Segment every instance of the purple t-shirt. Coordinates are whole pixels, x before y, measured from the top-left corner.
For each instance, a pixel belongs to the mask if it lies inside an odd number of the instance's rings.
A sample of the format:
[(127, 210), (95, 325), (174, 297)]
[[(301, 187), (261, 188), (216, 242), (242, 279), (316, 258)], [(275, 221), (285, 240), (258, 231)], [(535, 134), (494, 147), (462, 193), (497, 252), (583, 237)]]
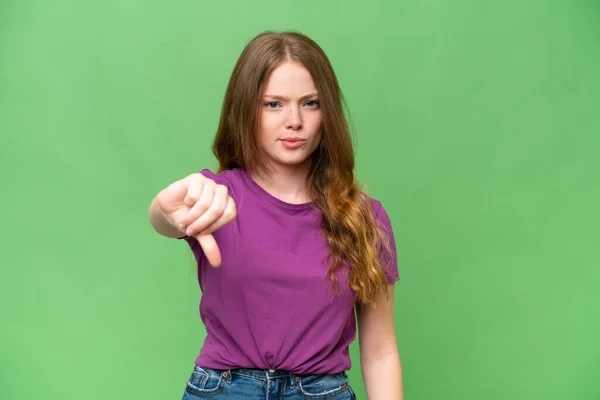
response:
[[(338, 297), (332, 298), (332, 284), (327, 275), (327, 242), (321, 231), (319, 211), (302, 204), (291, 204), (274, 197), (257, 184), (244, 169), (227, 170), (217, 175), (206, 169), (201, 174), (220, 184), (226, 185), (237, 206), (237, 219), (213, 233), (222, 255), (222, 264), (220, 268), (211, 267), (194, 237), (185, 237), (198, 261), (198, 279), (201, 290), (200, 315), (207, 333), (203, 346), (195, 362), (198, 366), (219, 369), (251, 368), (284, 370), (299, 374), (337, 373), (350, 369), (351, 365), (348, 346), (356, 337), (356, 322), (354, 312), (356, 296), (350, 289), (344, 267), (338, 270)], [(389, 218), (379, 201), (371, 199), (377, 218), (390, 236), (393, 256), (389, 258), (386, 274), (388, 281), (394, 282), (399, 279), (395, 244)]]

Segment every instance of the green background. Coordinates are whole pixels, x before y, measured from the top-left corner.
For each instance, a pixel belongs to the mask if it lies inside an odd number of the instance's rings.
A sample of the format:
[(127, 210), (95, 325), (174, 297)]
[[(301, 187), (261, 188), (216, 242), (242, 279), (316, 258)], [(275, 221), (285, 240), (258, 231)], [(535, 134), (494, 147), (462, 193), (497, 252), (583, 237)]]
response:
[[(186, 244), (157, 235), (146, 220), (150, 199), (166, 185), (204, 167), (216, 167), (210, 150), (228, 77), (245, 43), (264, 29), (296, 29), (312, 37), (328, 52), (345, 93), (357, 138), (357, 175), (389, 211), (395, 231), (402, 279), (397, 285), (396, 322), (407, 400), (453, 399), (600, 399), (600, 211), (600, 3), (594, 0), (465, 1), (461, 0), (238, 2), (104, 0), (100, 1), (0, 1), (0, 286), (0, 399), (179, 399), (205, 334), (198, 315), (199, 290), (194, 275), (193, 257)], [(356, 341), (350, 378), (360, 399), (365, 399)]]

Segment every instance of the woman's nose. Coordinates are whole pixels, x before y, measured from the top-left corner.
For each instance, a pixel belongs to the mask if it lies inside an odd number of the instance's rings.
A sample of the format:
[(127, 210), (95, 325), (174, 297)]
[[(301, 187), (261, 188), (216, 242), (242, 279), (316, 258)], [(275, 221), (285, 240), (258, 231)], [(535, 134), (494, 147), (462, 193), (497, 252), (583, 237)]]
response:
[(302, 120), (300, 110), (295, 107), (291, 107), (288, 113), (286, 123), (286, 128), (296, 130), (298, 130), (302, 128)]

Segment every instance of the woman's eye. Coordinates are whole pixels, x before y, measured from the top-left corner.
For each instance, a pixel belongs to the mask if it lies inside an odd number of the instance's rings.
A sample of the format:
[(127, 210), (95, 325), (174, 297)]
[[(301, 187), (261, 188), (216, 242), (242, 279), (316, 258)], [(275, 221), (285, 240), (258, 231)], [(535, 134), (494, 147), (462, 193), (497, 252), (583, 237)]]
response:
[(319, 104), (318, 100), (313, 100), (306, 103), (309, 107), (314, 107), (319, 106)]
[(277, 108), (279, 104), (276, 102), (269, 102), (264, 104), (269, 108)]

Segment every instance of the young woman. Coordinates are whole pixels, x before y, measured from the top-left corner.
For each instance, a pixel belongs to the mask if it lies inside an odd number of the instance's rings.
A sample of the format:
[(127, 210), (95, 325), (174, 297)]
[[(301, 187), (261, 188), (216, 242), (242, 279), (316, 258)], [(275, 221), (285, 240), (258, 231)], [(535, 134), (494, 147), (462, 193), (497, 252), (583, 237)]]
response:
[(218, 171), (203, 170), (176, 181), (156, 195), (150, 207), (149, 218), (155, 230), (166, 237), (186, 239), (198, 262), (198, 281), (202, 291), (200, 313), (207, 335), (184, 392), (184, 399), (356, 399), (345, 372), (351, 367), (348, 345), (355, 339), (358, 320), (360, 363), (369, 400), (402, 400), (401, 367), (394, 325), (394, 284), (398, 279), (396, 248), (389, 218), (381, 203), (357, 188), (354, 175), (354, 154), (337, 79), (326, 55), (316, 43), (302, 34), (266, 32), (255, 37), (244, 49), (229, 80), (213, 151), (220, 164)]

